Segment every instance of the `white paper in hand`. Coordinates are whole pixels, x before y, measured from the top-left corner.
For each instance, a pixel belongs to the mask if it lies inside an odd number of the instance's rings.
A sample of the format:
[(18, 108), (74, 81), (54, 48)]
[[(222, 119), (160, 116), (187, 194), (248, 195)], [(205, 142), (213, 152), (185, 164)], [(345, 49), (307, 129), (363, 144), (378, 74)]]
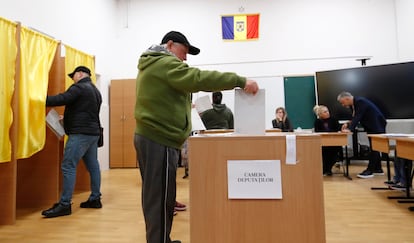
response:
[(60, 118), (58, 113), (53, 109), (51, 109), (48, 113), (46, 117), (46, 121), (48, 126), (56, 135), (60, 140), (65, 134), (64, 128), (60, 122)]
[(201, 97), (196, 100), (195, 101), (195, 107), (198, 113), (200, 114), (205, 111), (213, 108), (212, 103), (209, 97), (209, 96), (206, 95)]

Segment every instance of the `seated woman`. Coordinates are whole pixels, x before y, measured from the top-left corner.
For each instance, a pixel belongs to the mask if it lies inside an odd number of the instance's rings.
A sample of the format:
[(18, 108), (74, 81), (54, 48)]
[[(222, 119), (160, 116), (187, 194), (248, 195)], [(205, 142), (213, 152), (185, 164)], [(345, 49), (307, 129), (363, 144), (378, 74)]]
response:
[[(313, 108), (315, 115), (316, 113), (317, 118), (314, 123), (314, 132), (337, 132), (341, 130), (341, 126), (338, 121), (338, 120), (330, 116), (329, 110), (326, 106), (322, 105), (317, 105)], [(322, 146), (323, 174), (325, 176), (332, 176), (332, 168), (340, 156), (342, 152), (342, 146)]]
[(286, 110), (282, 107), (278, 107), (275, 112), (275, 116), (277, 116), (272, 121), (273, 128), (277, 128), (281, 129), (282, 132), (293, 132), (293, 127), (289, 119), (288, 119)]

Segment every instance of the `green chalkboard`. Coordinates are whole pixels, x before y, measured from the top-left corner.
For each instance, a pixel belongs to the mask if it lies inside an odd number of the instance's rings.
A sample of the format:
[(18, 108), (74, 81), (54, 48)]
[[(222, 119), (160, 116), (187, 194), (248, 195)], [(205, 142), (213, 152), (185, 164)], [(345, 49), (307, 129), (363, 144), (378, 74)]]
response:
[(292, 123), (296, 130), (299, 126), (303, 129), (309, 129), (313, 128), (314, 122), (316, 117), (313, 112), (313, 108), (316, 104), (315, 87), (315, 80), (314, 76), (301, 76), (299, 77), (284, 77), (285, 108)]

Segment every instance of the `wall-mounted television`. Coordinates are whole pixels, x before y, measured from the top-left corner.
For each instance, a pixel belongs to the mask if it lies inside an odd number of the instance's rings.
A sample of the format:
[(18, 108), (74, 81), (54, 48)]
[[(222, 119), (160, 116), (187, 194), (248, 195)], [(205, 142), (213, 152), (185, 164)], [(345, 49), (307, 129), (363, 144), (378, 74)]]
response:
[(414, 118), (414, 62), (408, 62), (404, 63), (398, 63), (385, 65), (371, 66), (365, 66), (354, 68), (316, 72), (316, 80), (318, 104), (322, 104), (328, 106), (332, 115), (341, 120), (346, 120), (351, 118), (351, 114), (349, 110), (341, 106), (337, 100), (338, 94), (343, 91), (347, 91), (351, 93), (355, 96), (362, 96), (368, 98), (376, 104), (384, 114), (387, 119), (405, 119)]

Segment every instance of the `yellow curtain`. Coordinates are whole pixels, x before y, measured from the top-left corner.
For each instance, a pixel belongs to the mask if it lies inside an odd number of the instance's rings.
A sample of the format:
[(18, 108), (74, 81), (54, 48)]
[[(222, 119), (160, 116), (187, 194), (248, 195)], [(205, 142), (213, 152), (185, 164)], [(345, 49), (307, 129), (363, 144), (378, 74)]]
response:
[(64, 45), (65, 49), (65, 68), (66, 74), (65, 85), (66, 89), (70, 87), (73, 83), (73, 80), (70, 79), (67, 75), (67, 74), (72, 72), (77, 66), (84, 66), (88, 67), (91, 71), (91, 78), (93, 83), (96, 83), (95, 68), (95, 63), (94, 56), (90, 55), (66, 45)]
[(59, 42), (39, 33), (26, 28), (22, 27), (21, 32), (21, 41), (20, 45), (21, 51), (21, 66), (19, 88), (19, 115), (17, 141), (17, 150), (16, 155), (17, 159), (26, 158), (31, 156), (42, 149), (45, 143), (45, 103), (47, 94), (49, 70), (52, 64), (58, 43)]
[(13, 120), (13, 115), (11, 106), (12, 96), (14, 91), (15, 79), (14, 81), (15, 73), (15, 66), (17, 54), (16, 31), (17, 24), (4, 19), (0, 17), (0, 53), (2, 53), (0, 56), (0, 162), (9, 162), (11, 159), (11, 143), (9, 134), (11, 125)]

